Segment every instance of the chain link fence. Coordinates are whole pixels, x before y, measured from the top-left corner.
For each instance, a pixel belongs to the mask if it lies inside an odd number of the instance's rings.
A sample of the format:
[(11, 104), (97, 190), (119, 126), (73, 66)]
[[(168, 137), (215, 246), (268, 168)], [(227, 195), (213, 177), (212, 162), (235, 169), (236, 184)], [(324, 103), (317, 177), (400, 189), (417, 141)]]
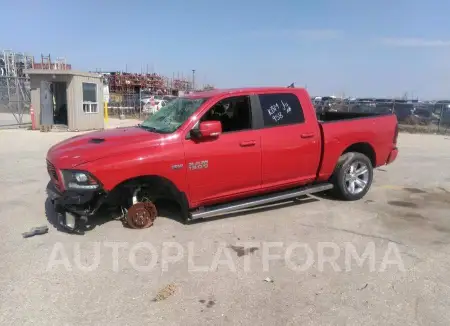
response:
[(380, 114), (393, 112), (396, 115), (400, 126), (400, 130), (414, 132), (439, 133), (450, 133), (450, 102), (421, 103), (421, 102), (410, 103), (406, 101), (393, 101), (361, 100), (357, 101), (336, 99), (322, 101), (314, 101), (314, 105), (317, 113), (330, 111), (339, 112), (349, 112), (372, 113)]
[(122, 119), (136, 119), (145, 120), (150, 115), (154, 113), (176, 97), (169, 95), (153, 95), (152, 99), (150, 95), (140, 94), (110, 94), (108, 105), (108, 112), (109, 116)]
[(17, 127), (31, 125), (30, 106), (31, 101), (30, 96), (30, 88), (29, 79), (25, 77), (0, 76), (0, 128), (9, 127)]
[[(404, 131), (422, 133), (450, 133), (450, 101), (444, 101), (432, 103), (410, 102), (402, 100), (380, 100), (366, 99), (354, 100), (329, 98), (329, 99), (317, 101), (313, 100), (314, 105), (317, 113), (328, 112), (326, 111), (343, 112), (373, 113), (377, 114), (394, 113), (397, 117), (400, 126), (400, 130)], [(122, 119), (135, 119), (144, 120), (156, 109), (155, 104), (147, 98), (138, 94), (110, 94), (108, 106), (108, 111), (110, 116)], [(158, 101), (170, 102), (170, 98), (165, 100), (165, 96), (156, 96)]]
[(110, 94), (108, 105), (108, 112), (109, 116), (118, 118), (135, 119), (141, 119), (142, 103), (141, 105), (139, 94)]

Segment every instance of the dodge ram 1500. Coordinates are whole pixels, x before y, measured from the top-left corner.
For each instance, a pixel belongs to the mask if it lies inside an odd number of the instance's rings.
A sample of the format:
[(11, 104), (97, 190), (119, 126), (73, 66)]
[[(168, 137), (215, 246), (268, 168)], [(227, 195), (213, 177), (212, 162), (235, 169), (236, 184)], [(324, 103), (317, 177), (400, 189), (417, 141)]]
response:
[(48, 192), (63, 226), (70, 231), (78, 230), (103, 205), (113, 205), (121, 210), (125, 224), (133, 228), (143, 228), (151, 226), (158, 215), (159, 202), (170, 200), (179, 204), (182, 219), (202, 218), (289, 199), (308, 194), (327, 191), (344, 200), (357, 200), (363, 197), (371, 186), (374, 168), (394, 162), (398, 153), (397, 146), (398, 126), (396, 116), (390, 113), (382, 114), (332, 112), (316, 113), (307, 90), (300, 88), (249, 88), (200, 92), (177, 98), (137, 126), (92, 132), (68, 139), (51, 147), (47, 155), (47, 168), (51, 180)]

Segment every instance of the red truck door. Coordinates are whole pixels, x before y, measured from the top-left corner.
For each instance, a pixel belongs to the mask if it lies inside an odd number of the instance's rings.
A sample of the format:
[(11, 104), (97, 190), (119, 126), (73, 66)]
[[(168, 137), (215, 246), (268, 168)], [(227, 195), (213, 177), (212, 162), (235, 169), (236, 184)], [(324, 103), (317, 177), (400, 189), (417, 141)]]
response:
[(262, 159), (262, 188), (280, 187), (298, 184), (299, 185), (313, 181), (316, 177), (317, 170), (320, 163), (321, 149), (321, 136), (313, 107), (306, 107), (304, 112), (298, 96), (294, 93), (280, 93), (258, 94), (261, 115), (260, 120)]
[(253, 123), (252, 110), (249, 96), (236, 96), (223, 99), (215, 104), (201, 117), (200, 121), (220, 120), (222, 124), (222, 134), (216, 139), (205, 141), (189, 139), (184, 139), (185, 160), (189, 190), (190, 203), (197, 206), (211, 204), (226, 199), (231, 199), (240, 194), (257, 190), (261, 188), (261, 149), (260, 130), (253, 130)]

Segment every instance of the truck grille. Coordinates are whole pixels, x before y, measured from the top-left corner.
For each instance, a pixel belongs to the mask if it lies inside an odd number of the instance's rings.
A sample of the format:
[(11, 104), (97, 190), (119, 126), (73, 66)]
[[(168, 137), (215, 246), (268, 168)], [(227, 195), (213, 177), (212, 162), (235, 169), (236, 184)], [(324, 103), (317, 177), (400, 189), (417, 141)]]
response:
[(52, 163), (47, 160), (47, 170), (50, 177), (52, 179), (56, 181), (58, 180), (58, 175), (56, 171), (56, 169)]

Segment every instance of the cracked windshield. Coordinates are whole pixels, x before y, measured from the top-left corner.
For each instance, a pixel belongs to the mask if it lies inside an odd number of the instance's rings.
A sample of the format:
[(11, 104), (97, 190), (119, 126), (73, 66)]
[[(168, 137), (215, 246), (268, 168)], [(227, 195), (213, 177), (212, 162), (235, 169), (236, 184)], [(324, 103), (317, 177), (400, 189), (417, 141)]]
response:
[(171, 133), (178, 129), (207, 99), (208, 98), (195, 98), (179, 97), (169, 103), (144, 121), (140, 126), (145, 129), (155, 132), (164, 133)]

